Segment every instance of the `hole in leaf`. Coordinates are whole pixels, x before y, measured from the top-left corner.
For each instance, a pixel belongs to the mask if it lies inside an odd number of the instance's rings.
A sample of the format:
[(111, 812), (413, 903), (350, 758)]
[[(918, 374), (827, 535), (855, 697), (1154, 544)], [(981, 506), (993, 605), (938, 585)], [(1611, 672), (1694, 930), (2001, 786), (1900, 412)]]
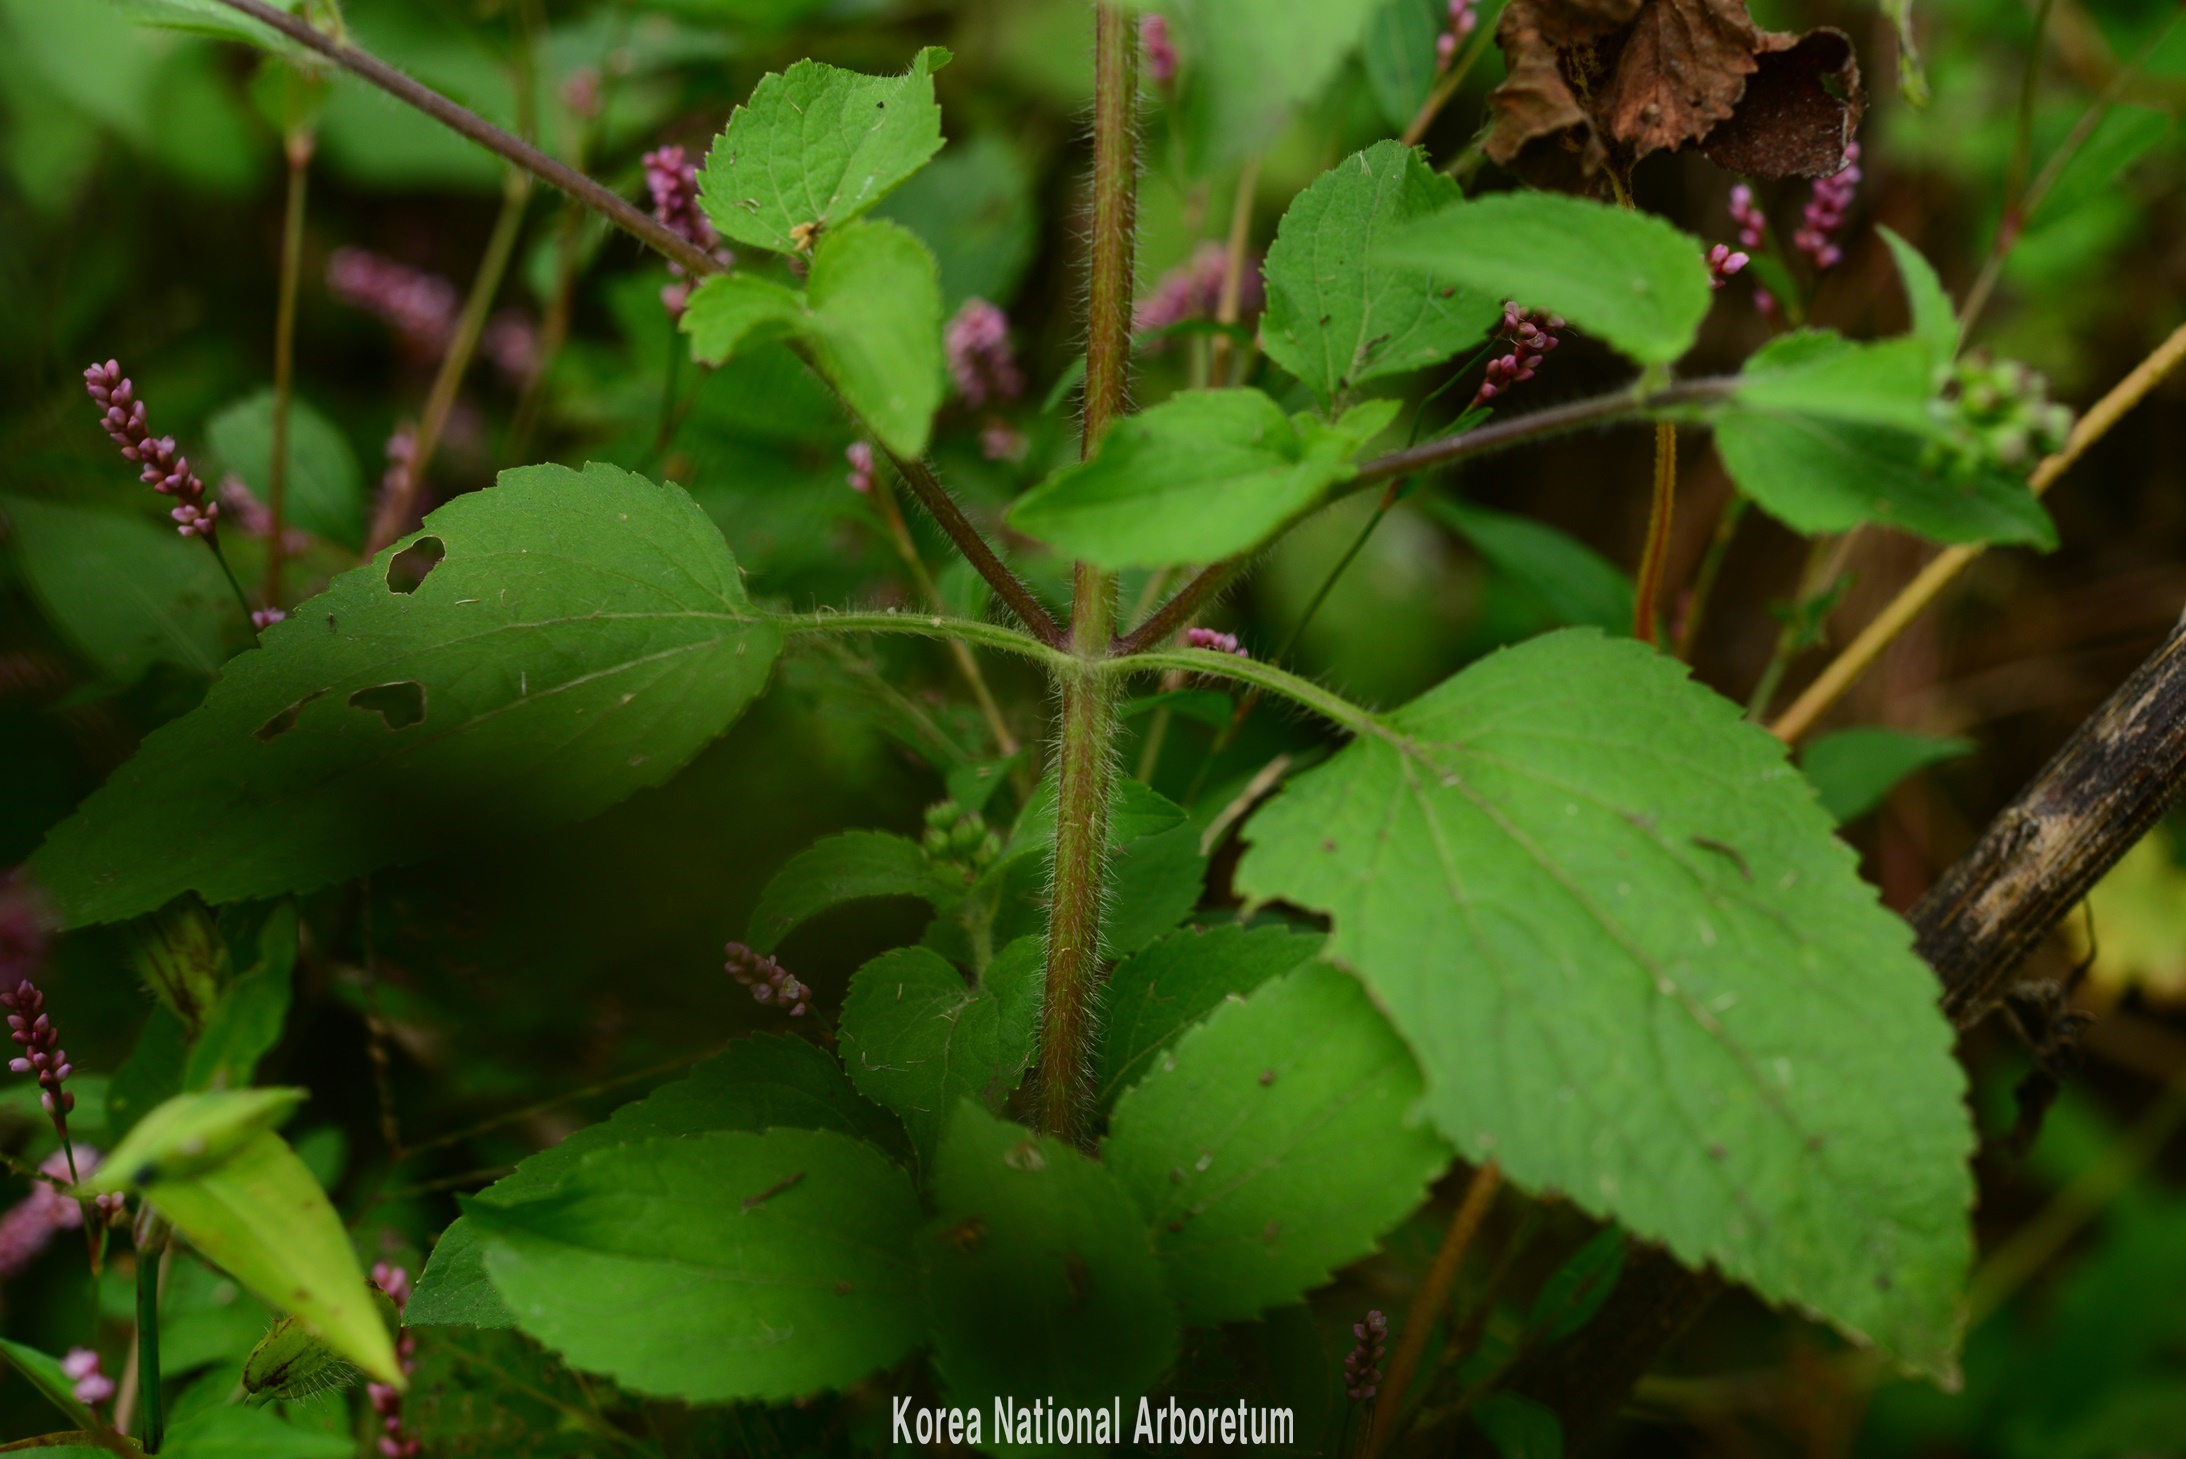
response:
[(269, 743), (294, 727), (301, 710), (326, 692), (325, 690), (316, 690), (276, 714), (254, 732), (255, 737), (261, 741)]
[(411, 594), (446, 556), (446, 548), (440, 538), (427, 536), (421, 538), (391, 558), (386, 573), (386, 582), (391, 591), (402, 594)]
[(354, 709), (379, 713), (390, 729), (399, 731), (421, 722), (426, 717), (424, 685), (416, 681), (400, 681), (357, 690), (350, 695), (347, 702)]

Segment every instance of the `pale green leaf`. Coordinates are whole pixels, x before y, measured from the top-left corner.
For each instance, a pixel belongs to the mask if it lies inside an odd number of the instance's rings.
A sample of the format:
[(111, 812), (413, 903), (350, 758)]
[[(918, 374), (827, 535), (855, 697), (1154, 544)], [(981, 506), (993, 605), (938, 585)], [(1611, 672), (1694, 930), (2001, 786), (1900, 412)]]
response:
[(986, 132), (951, 146), (883, 203), (875, 214), (903, 225), (923, 240), (937, 257), (944, 310), (952, 313), (968, 298), (977, 297), (1007, 306), (1034, 255), (1038, 244), (1039, 220), (1032, 176), (1018, 145), (998, 133)]
[(1841, 532), (1866, 523), (1893, 526), (1941, 542), (2003, 542), (2055, 547), (2055, 527), (2025, 482), (1985, 463), (1962, 479), (1947, 465), (1928, 408), (1930, 370), (1928, 348), (1913, 337), (1862, 345), (1822, 332), (1798, 332), (1775, 339), (1746, 362), (1738, 391), (1713, 413), (1717, 451), (1733, 480), (1767, 512), (1801, 533)]
[(1315, 961), (1223, 1006), (1178, 1039), (1116, 1104), (1102, 1158), (1154, 1227), (1169, 1284), (1188, 1321), (1199, 1324), (1248, 1319), (1325, 1283), (1337, 1268), (1370, 1254), (1378, 1237), (1421, 1203), (1431, 1182), (1449, 1162), (1449, 1148), (1426, 1122), (1410, 1123), (1423, 1083), (1411, 1054), (1353, 977)]
[(1862, 726), (1826, 733), (1808, 742), (1801, 753), (1801, 768), (1814, 786), (1823, 808), (1840, 824), (1851, 822), (1873, 810), (1898, 783), (1925, 768), (1967, 756), (1977, 748), (1971, 739), (1931, 736), (1876, 726)]
[(934, 862), (917, 842), (885, 832), (851, 831), (823, 838), (792, 859), (768, 884), (752, 915), (745, 941), (760, 953), (771, 953), (792, 930), (820, 912), (849, 901), (888, 896), (915, 896), (938, 908), (962, 897), (966, 889), (960, 871)]
[(223, 1163), (260, 1134), (278, 1126), (308, 1095), (300, 1088), (257, 1088), (179, 1094), (139, 1117), (97, 1170), (82, 1183), (88, 1193), (124, 1191), (165, 1181), (190, 1179)]
[(931, 1160), (948, 1117), (962, 1099), (976, 1099), (996, 1108), (1016, 1088), (1031, 1060), (1039, 1018), (1037, 939), (1024, 939), (1036, 955), (997, 958), (983, 983), (975, 986), (940, 955), (924, 947), (901, 947), (867, 963), (853, 976), (841, 1010), (840, 1054), (858, 1091), (901, 1116), (923, 1160)]
[[(1106, 1404), (1116, 1396), (1142, 1393), (1169, 1365), (1177, 1350), (1180, 1326), (1142, 1217), (1108, 1171), (1069, 1146), (1002, 1121), (967, 1103), (956, 1107), (941, 1145), (932, 1182), (937, 1221), (924, 1238), (937, 1365), (953, 1397), (983, 1408), (997, 1395), (1047, 1398), (1060, 1405)], [(1011, 1453), (1009, 1445), (989, 1441), (988, 1448)]]
[(63, 1371), (59, 1360), (41, 1350), (19, 1342), (0, 1338), (0, 1355), (40, 1394), (80, 1430), (92, 1428), (92, 1417), (86, 1406), (74, 1396), (74, 1383)]
[(1500, 194), (1457, 204), (1397, 232), (1376, 253), (1382, 266), (1424, 269), (1442, 281), (1562, 317), (1644, 364), (1671, 364), (1690, 347), (1713, 296), (1700, 242), (1653, 215), (1561, 195), (1530, 191)]
[(291, 977), (298, 946), (297, 912), (292, 902), (282, 902), (273, 909), (259, 935), (258, 960), (232, 980), (208, 1014), (201, 1031), (191, 1044), (182, 1086), (191, 1091), (240, 1088), (249, 1084), (261, 1058), (279, 1042), (291, 1004)]
[(1629, 576), (1583, 543), (1538, 521), (1438, 494), (1428, 499), (1428, 510), (1460, 533), (1503, 578), (1556, 626), (1593, 627), (1614, 635), (1632, 631), (1635, 588)]
[(523, 1330), (581, 1370), (605, 1373), (630, 1392), (707, 1403), (787, 1399), (842, 1386), (901, 1359), (923, 1336), (912, 1237), (922, 1218), (907, 1175), (877, 1150), (833, 1131), (778, 1129), (763, 1133), (704, 1133), (592, 1150), (544, 1196), (504, 1205), (473, 1201), (466, 1212), (488, 1232), (487, 1271)]
[(516, 1326), (516, 1317), (494, 1288), (486, 1270), (485, 1255), (491, 1239), (467, 1217), (459, 1217), (438, 1236), (403, 1316), (404, 1326), (465, 1326), (500, 1330)]
[(691, 338), (693, 359), (717, 366), (750, 347), (773, 340), (802, 335), (809, 323), (802, 294), (779, 283), (751, 275), (731, 273), (707, 277), (691, 294), (678, 327)]
[[(191, 1158), (164, 1166), (128, 1158), (128, 1148), (159, 1115), (145, 1119), (88, 1186), (97, 1189), (113, 1170), (124, 1175), (197, 1251), (268, 1305), (293, 1315), (311, 1332), (377, 1381), (402, 1385), (392, 1345), (342, 1222), (314, 1178), (289, 1146), (270, 1130), (261, 1128), (217, 1160)], [(235, 1099), (240, 1096), (194, 1095), (185, 1100)]]
[(1368, 83), (1384, 121), (1392, 130), (1402, 130), (1413, 120), (1437, 81), (1437, 37), (1448, 27), (1448, 7), (1433, 0), (1383, 0), (1367, 21), (1361, 48)]
[[(350, 446), (337, 427), (306, 402), (292, 398), (289, 422), (289, 467), (284, 490), (285, 523), (356, 549), (363, 545), (366, 500), (362, 470)], [(274, 396), (270, 387), (221, 411), (206, 425), (206, 438), (224, 468), (237, 474), (264, 505), (271, 505), (270, 476)]]
[(1251, 929), (1233, 924), (1205, 930), (1188, 930), (1166, 937), (1118, 965), (1110, 976), (1105, 994), (1095, 1100), (1103, 1109), (1152, 1067), (1153, 1059), (1189, 1027), (1229, 998), (1239, 997), (1316, 956), (1324, 938), (1275, 925)]
[(224, 656), (223, 639), (231, 621), (240, 624), (240, 613), (215, 559), (201, 546), (137, 514), (73, 506), (16, 496), (0, 498), (11, 547), (25, 582), (62, 636), (110, 683), (129, 684), (155, 663), (168, 663), (207, 678), (217, 672)]
[(1020, 498), (1010, 512), (1011, 525), (1069, 555), (1116, 568), (1217, 560), (1245, 551), (1318, 504), (1330, 488), (1355, 474), (1352, 453), (1392, 417), (1395, 401), (1370, 402), (1337, 427), (1325, 427), (1307, 417), (1287, 418), (1269, 397), (1253, 389), (1188, 390), (1111, 428), (1093, 459), (1065, 469)]
[(1955, 1369), (1959, 1297), (1970, 1258), (1970, 1130), (1951, 1034), (1905, 925), (1881, 906), (1777, 742), (1648, 646), (1569, 630), (1490, 657), (1377, 723), (1356, 743), (1296, 780), (1250, 823), (1238, 888), (1331, 914), (1330, 958), (1357, 972), (1417, 1055), (1428, 1080), (1427, 1112), (1471, 1159), (1497, 1158), (1515, 1181), (1568, 1194), (1579, 1206), (1878, 1344), (1914, 1369), (1945, 1376)]
[(1477, 342), (1501, 316), (1501, 298), (1439, 282), (1425, 269), (1389, 265), (1375, 256), (1376, 245), (1390, 233), (1461, 199), (1456, 183), (1429, 167), (1418, 149), (1385, 140), (1340, 162), (1298, 195), (1284, 214), (1264, 265), (1268, 300), (1260, 325), (1260, 341), (1269, 358), (1310, 387), (1325, 404), (1366, 380), (1432, 365)]
[(133, 916), (192, 888), (216, 902), (315, 888), (362, 872), (585, 817), (669, 776), (726, 727), (763, 686), (781, 634), (751, 607), (720, 533), (683, 492), (596, 463), (581, 473), (552, 465), (505, 472), (500, 487), (459, 497), (433, 513), (411, 543), (436, 545), (446, 556), (411, 593), (389, 587), (391, 548), (268, 631), (264, 648), (237, 658), (199, 708), (149, 735), (135, 756), (51, 835), (31, 864), (70, 925)]
[(1203, 175), (1281, 136), (1295, 109), (1317, 98), (1333, 81), (1356, 44), (1376, 0), (1171, 0), (1161, 7), (1177, 17), (1177, 45), (1184, 58), (1180, 110), (1194, 175)]
[(933, 156), (943, 144), (931, 73), (951, 59), (945, 49), (929, 47), (918, 52), (907, 75), (875, 78), (806, 59), (762, 79), (709, 152), (702, 177), (701, 202), (717, 230), (731, 240), (783, 252), (800, 250), (816, 231), (837, 227), (871, 208)]
[(1892, 253), (1908, 303), (1912, 335), (1926, 345), (1933, 367), (1939, 370), (1948, 365), (1957, 354), (1960, 328), (1954, 305), (1929, 261), (1911, 244), (1891, 228), (1877, 224), (1876, 229)]

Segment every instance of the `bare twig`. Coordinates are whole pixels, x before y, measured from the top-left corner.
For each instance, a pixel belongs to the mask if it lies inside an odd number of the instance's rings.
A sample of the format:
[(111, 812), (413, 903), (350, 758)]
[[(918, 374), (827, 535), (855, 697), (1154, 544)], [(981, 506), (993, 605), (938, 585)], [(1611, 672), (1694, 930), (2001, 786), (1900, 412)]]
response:
[(1476, 1170), (1424, 1280), (1409, 1305), (1396, 1348), (1378, 1395), (1373, 1421), (1362, 1449), (1363, 1459), (1372, 1459), (1389, 1443), (1429, 1335), (1443, 1309), (1458, 1270), (1488, 1212), (1502, 1181), (1499, 1163), (1491, 1159)]

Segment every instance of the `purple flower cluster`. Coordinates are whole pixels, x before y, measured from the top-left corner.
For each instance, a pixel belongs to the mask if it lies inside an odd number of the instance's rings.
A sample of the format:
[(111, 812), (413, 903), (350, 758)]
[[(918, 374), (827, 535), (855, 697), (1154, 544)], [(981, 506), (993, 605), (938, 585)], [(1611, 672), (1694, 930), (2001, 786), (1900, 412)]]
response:
[(968, 298), (946, 326), (945, 347), (948, 369), (956, 389), (967, 405), (977, 410), (992, 401), (1013, 401), (1023, 393), (1024, 381), (1009, 340), (1009, 321), (1005, 311), (983, 298)]
[(1802, 227), (1793, 235), (1793, 244), (1809, 257), (1816, 269), (1826, 271), (1840, 263), (1844, 254), (1835, 239), (1843, 225), (1863, 175), (1858, 165), (1861, 149), (1856, 141), (1847, 144), (1843, 167), (1831, 177), (1817, 179), (1812, 185), (1811, 196), (1803, 211)]
[(786, 1008), (791, 1017), (803, 1016), (809, 1011), (812, 990), (784, 969), (777, 961), (737, 941), (726, 944), (726, 971), (739, 982), (750, 988), (754, 1001), (764, 1005)]
[[(1210, 240), (1201, 242), (1188, 261), (1166, 272), (1157, 283), (1154, 292), (1137, 306), (1133, 323), (1134, 332), (1159, 330), (1190, 319), (1211, 318), (1218, 312), (1223, 289), (1228, 277), (1227, 252), (1222, 244)], [(1264, 288), (1257, 261), (1253, 260), (1239, 283), (1239, 311), (1241, 316), (1258, 313), (1264, 305)]]
[(6, 1020), (13, 1040), (25, 1053), (11, 1059), (8, 1068), (15, 1073), (33, 1073), (42, 1092), (41, 1103), (53, 1121), (57, 1131), (66, 1139), (66, 1116), (74, 1108), (74, 1096), (63, 1087), (72, 1070), (65, 1050), (59, 1046), (58, 1032), (44, 1010), (44, 994), (27, 978), (22, 978), (12, 991), (0, 992), (0, 1005), (10, 1010)]
[[(645, 154), (642, 160), (655, 217), (662, 225), (726, 266), (733, 264), (733, 255), (719, 246), (719, 238), (700, 205), (697, 167), (680, 146), (665, 146)], [(676, 264), (668, 265), (676, 281), (662, 289), (662, 304), (672, 316), (680, 316), (687, 302), (691, 287), (684, 270)]]
[(1745, 251), (1735, 251), (1722, 244), (1715, 244), (1708, 250), (1705, 260), (1709, 269), (1711, 288), (1720, 289), (1728, 279), (1742, 271), (1750, 261), (1750, 257)]
[[(366, 1390), (369, 1403), (380, 1422), (382, 1432), (377, 1444), (378, 1452), (386, 1459), (416, 1459), (422, 1452), (422, 1443), (405, 1431), (402, 1393), (390, 1385), (370, 1382)], [(372, 1269), (370, 1281), (393, 1301), (399, 1315), (405, 1308), (413, 1290), (407, 1269), (379, 1261)], [(415, 1371), (415, 1335), (405, 1328), (396, 1341), (396, 1357), (402, 1372), (408, 1376)]]
[(845, 458), (850, 467), (845, 479), (847, 484), (852, 490), (865, 495), (871, 495), (874, 487), (875, 458), (871, 444), (863, 440), (855, 441), (845, 448)]
[(219, 503), (206, 500), (205, 484), (191, 471), (189, 460), (178, 453), (173, 437), (151, 437), (145, 404), (134, 396), (132, 381), (122, 377), (117, 361), (110, 359), (105, 364), (89, 366), (84, 372), (87, 391), (102, 410), (102, 426), (120, 447), (123, 457), (142, 466), (140, 479), (160, 493), (174, 497), (178, 504), (169, 512), (182, 536), (212, 539), (217, 527)]
[(99, 1354), (91, 1349), (79, 1347), (70, 1350), (60, 1362), (63, 1375), (71, 1381), (73, 1397), (89, 1408), (110, 1399), (115, 1393), (115, 1381), (103, 1374)]
[(1559, 346), (1558, 332), (1567, 325), (1560, 316), (1539, 314), (1505, 301), (1502, 334), (1510, 343), (1510, 351), (1488, 362), (1483, 382), (1471, 404), (1476, 408), (1485, 405), (1516, 385), (1535, 377), (1540, 360)]
[(436, 359), (455, 333), (461, 302), (456, 286), (445, 277), (415, 269), (357, 247), (337, 248), (329, 258), (326, 277), (330, 292), (342, 303), (379, 318), (395, 330), (404, 347), (420, 359)]
[(1354, 1324), (1356, 1345), (1345, 1361), (1344, 1370), (1347, 1395), (1355, 1401), (1365, 1401), (1375, 1396), (1383, 1376), (1379, 1364), (1385, 1352), (1389, 1326), (1384, 1314), (1378, 1310), (1370, 1310), (1364, 1322)]
[[(12, 1279), (28, 1268), (57, 1232), (80, 1229), (84, 1218), (82, 1206), (45, 1181), (36, 1181), (25, 1198), (0, 1215), (0, 1280)], [(56, 1151), (38, 1167), (42, 1173), (57, 1179), (71, 1178), (67, 1151)], [(90, 1146), (75, 1147), (80, 1174), (87, 1176), (97, 1167), (101, 1152)], [(107, 1213), (104, 1197), (100, 1198), (102, 1213)]]
[(1173, 86), (1178, 68), (1178, 55), (1171, 37), (1167, 17), (1157, 13), (1148, 13), (1141, 16), (1139, 27), (1139, 39), (1147, 77), (1157, 89), (1166, 90)]
[(1454, 60), (1458, 48), (1477, 28), (1476, 0), (1448, 0), (1448, 27), (1436, 38), (1437, 72), (1447, 70)]
[(1739, 230), (1738, 243), (1748, 250), (1760, 248), (1765, 244), (1767, 224), (1766, 214), (1758, 207), (1751, 185), (1740, 183), (1731, 188), (1728, 207), (1732, 220)]
[(1249, 658), (1250, 654), (1240, 645), (1236, 635), (1201, 627), (1190, 627), (1186, 633), (1187, 647), (1209, 650)]

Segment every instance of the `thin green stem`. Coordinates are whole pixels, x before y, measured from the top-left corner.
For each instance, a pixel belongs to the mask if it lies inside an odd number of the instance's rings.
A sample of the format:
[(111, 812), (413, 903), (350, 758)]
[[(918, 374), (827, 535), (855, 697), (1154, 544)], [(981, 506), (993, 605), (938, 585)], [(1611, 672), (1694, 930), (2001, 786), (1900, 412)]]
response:
[(235, 598), (254, 637), (258, 636), (257, 623), (246, 593), (219, 543), (215, 535), (203, 538), (221, 568)]
[(1298, 704), (1355, 733), (1389, 734), (1385, 726), (1371, 711), (1297, 675), (1257, 660), (1209, 650), (1146, 650), (1127, 659), (1111, 659), (1105, 667), (1112, 674), (1173, 669), (1236, 681)]
[(1693, 597), (1685, 606), (1685, 621), (1677, 626), (1677, 656), (1688, 663), (1692, 662), (1694, 645), (1700, 642), (1700, 625), (1708, 610), (1708, 599), (1715, 594), (1715, 580), (1723, 573), (1723, 560), (1730, 555), (1732, 538), (1738, 536), (1738, 524), (1745, 520), (1746, 510), (1754, 501), (1743, 492), (1735, 492), (1723, 508), (1723, 515), (1716, 520), (1715, 535), (1708, 543), (1708, 555), (1700, 559), (1700, 570), (1693, 575)]
[(146, 1454), (157, 1454), (164, 1438), (159, 1341), (159, 1290), (162, 1265), (160, 1258), (168, 1240), (163, 1219), (148, 1212), (142, 1218), (145, 1239), (138, 1244), (135, 1279), (138, 1374), (141, 1409), (140, 1440)]
[(289, 130), (283, 147), (287, 163), (287, 189), (277, 302), (270, 460), (267, 475), (269, 528), (263, 596), (267, 608), (279, 608), (283, 600), (284, 535), (287, 523), (286, 499), (290, 460), (290, 420), (293, 389), (295, 324), (305, 220), (309, 168), (315, 147), (315, 135), (305, 126)]
[(1030, 635), (1003, 625), (936, 614), (914, 614), (885, 611), (842, 612), (823, 610), (814, 614), (778, 615), (772, 620), (784, 634), (825, 634), (890, 633), (956, 641), (997, 649), (1030, 659), (1058, 675), (1077, 672), (1082, 662), (1067, 652), (1052, 648)]

